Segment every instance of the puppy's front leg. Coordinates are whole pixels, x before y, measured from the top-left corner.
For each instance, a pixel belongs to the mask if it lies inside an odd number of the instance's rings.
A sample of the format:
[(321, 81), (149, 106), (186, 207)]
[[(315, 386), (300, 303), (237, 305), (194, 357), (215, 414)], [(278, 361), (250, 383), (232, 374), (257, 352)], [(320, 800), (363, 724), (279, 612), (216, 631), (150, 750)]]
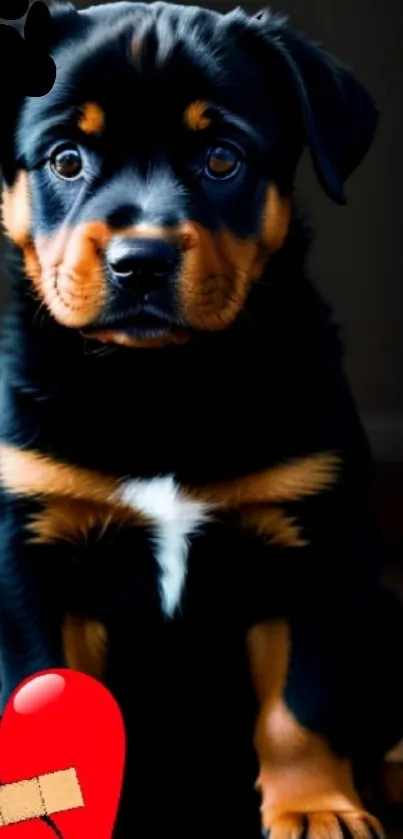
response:
[[(25, 678), (41, 670), (65, 666), (62, 645), (61, 624), (63, 611), (60, 590), (62, 586), (57, 587), (58, 571), (57, 547), (30, 544), (27, 526), (32, 510), (30, 505), (2, 494), (0, 498), (0, 695), (0, 714), (11, 694)], [(51, 573), (47, 579), (47, 568)]]
[[(342, 839), (344, 826), (356, 839), (369, 839), (373, 834), (382, 835), (382, 829), (376, 818), (365, 812), (354, 786), (351, 761), (346, 755), (347, 748), (341, 748), (337, 756), (332, 740), (323, 729), (342, 728), (344, 711), (351, 699), (348, 683), (344, 684), (346, 704), (338, 716), (337, 703), (325, 711), (330, 684), (325, 685), (328, 674), (325, 667), (321, 675), (319, 661), (315, 662), (316, 649), (307, 650), (305, 641), (295, 636), (292, 624), (281, 621), (256, 624), (248, 633), (248, 649), (252, 676), (259, 704), (259, 710), (255, 731), (255, 743), (260, 765), (258, 784), (262, 799), (261, 811), (263, 828), (270, 832), (271, 839), (297, 839), (308, 830), (309, 839)], [(301, 645), (305, 647), (307, 673), (301, 665)]]

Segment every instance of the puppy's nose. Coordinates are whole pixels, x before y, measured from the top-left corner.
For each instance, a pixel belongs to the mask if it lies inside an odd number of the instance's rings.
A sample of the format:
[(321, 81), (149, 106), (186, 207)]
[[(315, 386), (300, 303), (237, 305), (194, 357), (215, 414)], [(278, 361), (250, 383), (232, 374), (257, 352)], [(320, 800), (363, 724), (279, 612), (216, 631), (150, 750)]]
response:
[(174, 273), (179, 261), (179, 254), (177, 248), (170, 241), (160, 238), (112, 239), (107, 251), (107, 259), (109, 267), (119, 285), (135, 290), (149, 290), (164, 284)]

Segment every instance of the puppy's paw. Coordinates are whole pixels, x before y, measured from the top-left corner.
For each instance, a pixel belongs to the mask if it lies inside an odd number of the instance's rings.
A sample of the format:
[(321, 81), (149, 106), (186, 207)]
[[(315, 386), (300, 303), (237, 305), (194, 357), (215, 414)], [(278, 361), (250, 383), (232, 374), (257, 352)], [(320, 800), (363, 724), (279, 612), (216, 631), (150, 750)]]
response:
[(364, 811), (353, 810), (345, 812), (320, 812), (308, 813), (298, 812), (286, 813), (275, 818), (271, 825), (263, 831), (262, 835), (268, 839), (309, 839), (347, 839), (384, 839), (385, 835), (381, 824), (375, 817)]

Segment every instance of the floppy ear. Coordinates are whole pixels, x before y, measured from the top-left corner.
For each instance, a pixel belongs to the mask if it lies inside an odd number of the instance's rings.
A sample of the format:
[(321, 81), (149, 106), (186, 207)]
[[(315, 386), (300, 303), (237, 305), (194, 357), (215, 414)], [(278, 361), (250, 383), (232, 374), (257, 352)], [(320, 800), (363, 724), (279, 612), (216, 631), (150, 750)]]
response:
[(298, 99), (306, 140), (310, 150), (314, 167), (322, 187), (330, 198), (341, 205), (346, 203), (343, 184), (362, 161), (369, 149), (375, 136), (379, 115), (372, 99), (364, 87), (345, 66), (319, 46), (294, 31), (284, 18), (274, 15), (269, 11), (263, 11), (251, 19), (255, 29), (277, 57)]

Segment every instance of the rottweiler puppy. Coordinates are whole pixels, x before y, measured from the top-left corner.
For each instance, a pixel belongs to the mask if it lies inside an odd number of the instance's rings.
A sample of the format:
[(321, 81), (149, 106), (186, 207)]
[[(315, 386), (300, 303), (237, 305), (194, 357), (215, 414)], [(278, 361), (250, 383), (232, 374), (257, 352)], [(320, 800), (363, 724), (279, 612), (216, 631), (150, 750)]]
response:
[(104, 680), (123, 708), (129, 744), (125, 784), (115, 836), (259, 836), (263, 829), (277, 839), (337, 839), (347, 832), (359, 839), (382, 833), (378, 821), (364, 810), (353, 778), (367, 736), (365, 704), (373, 690), (370, 633), (377, 607), (378, 553), (369, 498), (371, 463), (366, 439), (343, 371), (342, 349), (333, 315), (304, 272), (311, 233), (293, 198), (295, 173), (304, 148), (308, 147), (320, 183), (332, 202), (345, 203), (344, 182), (367, 154), (379, 120), (373, 100), (349, 70), (270, 11), (252, 17), (239, 10), (227, 14), (164, 3), (117, 2), (78, 11), (68, 4), (54, 5), (51, 53), (58, 71), (55, 86), (45, 97), (9, 97), (2, 118), (3, 224), (11, 245), (10, 301), (2, 328), (0, 663), (2, 707), (21, 680), (40, 669), (69, 666)]

